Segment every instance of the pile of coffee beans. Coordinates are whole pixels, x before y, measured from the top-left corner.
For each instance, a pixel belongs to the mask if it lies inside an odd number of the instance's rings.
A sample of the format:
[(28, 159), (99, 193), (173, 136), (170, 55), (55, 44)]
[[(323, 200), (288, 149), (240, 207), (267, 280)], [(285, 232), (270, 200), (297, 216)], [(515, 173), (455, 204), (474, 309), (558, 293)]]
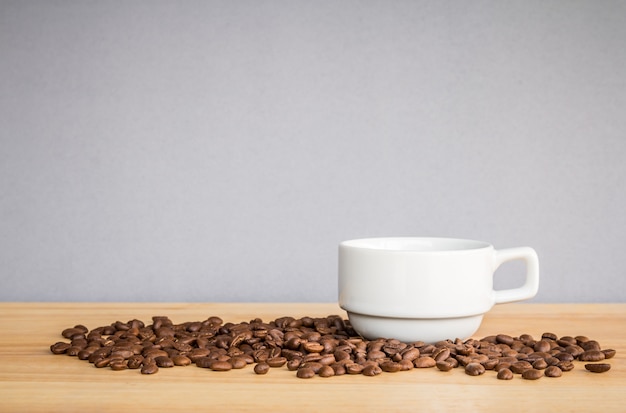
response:
[(537, 339), (526, 333), (517, 337), (502, 334), (489, 336), (482, 339), (448, 340), (432, 344), (421, 342), (405, 343), (395, 339), (366, 340), (358, 336), (348, 321), (336, 315), (321, 318), (304, 317), (300, 318), (282, 317), (266, 323), (259, 319), (237, 323), (226, 322), (215, 316), (205, 320), (174, 324), (167, 316), (154, 316), (150, 325), (136, 319), (125, 322), (117, 322), (90, 330), (81, 324), (62, 330), (62, 336), (70, 342), (61, 341), (49, 346), (52, 353), (73, 356), (91, 363), (96, 367), (117, 370), (136, 369), (145, 374), (154, 374), (161, 368), (193, 365), (221, 372), (253, 365), (254, 373), (261, 375), (266, 374), (273, 368), (285, 367), (300, 378), (327, 377), (347, 374), (373, 376), (386, 372), (390, 373), (422, 368), (436, 368), (444, 373), (460, 367), (470, 376), (482, 375), (489, 370), (495, 371), (497, 379), (510, 380), (517, 376), (533, 381), (542, 377), (558, 377), (574, 368), (574, 361), (586, 362), (585, 367), (589, 372), (600, 373), (610, 370), (610, 365), (604, 361), (615, 356), (615, 350), (602, 348), (598, 342), (584, 336), (558, 336), (547, 332)]

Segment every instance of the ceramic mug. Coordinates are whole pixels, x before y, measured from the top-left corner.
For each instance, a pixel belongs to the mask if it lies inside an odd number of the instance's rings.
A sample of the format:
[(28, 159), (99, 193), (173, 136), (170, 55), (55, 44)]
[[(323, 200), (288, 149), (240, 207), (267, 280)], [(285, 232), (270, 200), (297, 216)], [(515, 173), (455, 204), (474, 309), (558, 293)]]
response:
[[(341, 242), (339, 248), (338, 290), (340, 307), (346, 311), (351, 324), (358, 333), (367, 339), (384, 338), (395, 338), (405, 342), (422, 341), (430, 343), (446, 339), (469, 338), (478, 330), (484, 315), (496, 304), (525, 300), (537, 295), (539, 281), (539, 266), (536, 251), (529, 247), (521, 247), (496, 250), (491, 244), (481, 241), (447, 238), (395, 237), (358, 239)], [(493, 277), (496, 270), (503, 262), (522, 259), (526, 264), (526, 275), (524, 284), (519, 288), (499, 290), (493, 290)]]

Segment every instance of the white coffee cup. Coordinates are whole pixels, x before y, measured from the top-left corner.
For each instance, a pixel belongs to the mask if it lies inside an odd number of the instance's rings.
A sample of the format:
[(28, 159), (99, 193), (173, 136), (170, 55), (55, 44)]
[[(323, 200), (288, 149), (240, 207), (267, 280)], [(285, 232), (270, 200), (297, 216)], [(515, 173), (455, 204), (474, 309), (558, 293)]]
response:
[[(368, 339), (383, 338), (395, 338), (405, 342), (421, 341), (432, 343), (447, 339), (468, 339), (478, 330), (484, 315), (496, 304), (524, 300), (536, 296), (539, 283), (539, 266), (536, 251), (529, 247), (521, 247), (496, 250), (490, 243), (472, 240), (445, 238), (395, 237), (391, 238), (370, 238), (345, 241), (339, 244), (339, 265), (338, 278), (339, 306), (347, 312), (351, 325), (359, 334)], [(496, 270), (503, 262), (522, 259), (526, 264), (526, 275), (524, 284), (519, 288), (500, 290), (493, 290), (493, 278)]]

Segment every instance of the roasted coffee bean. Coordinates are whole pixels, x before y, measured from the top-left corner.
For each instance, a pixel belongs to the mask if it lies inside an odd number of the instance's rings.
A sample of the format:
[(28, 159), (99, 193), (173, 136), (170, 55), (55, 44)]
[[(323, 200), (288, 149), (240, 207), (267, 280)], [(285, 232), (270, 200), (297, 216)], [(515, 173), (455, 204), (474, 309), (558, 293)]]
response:
[(592, 361), (592, 362), (604, 360), (605, 358), (605, 353), (599, 350), (587, 350), (582, 353), (578, 358), (582, 361)]
[(269, 366), (274, 368), (283, 366), (287, 363), (287, 359), (285, 357), (279, 356), (281, 357), (277, 357), (271, 358), (266, 361)]
[(380, 368), (385, 372), (398, 372), (402, 370), (402, 367), (398, 362), (388, 361), (380, 364)]
[(542, 370), (532, 368), (526, 370), (522, 372), (522, 376), (524, 379), (531, 380), (536, 380), (542, 377), (544, 374)]
[(536, 342), (533, 348), (536, 352), (547, 352), (551, 349), (551, 345), (549, 341), (544, 339), (541, 340), (537, 342)]
[(301, 348), (302, 346), (303, 350), (309, 353), (320, 353), (324, 350), (324, 346), (318, 342), (310, 341), (308, 342), (302, 343)]
[(148, 374), (146, 375), (157, 373), (159, 369), (156, 363), (147, 363), (142, 366), (141, 371), (142, 374)]
[(346, 370), (344, 365), (339, 363), (335, 363), (330, 365), (330, 366), (334, 371), (335, 375), (337, 375), (337, 376), (346, 374)]
[(189, 357), (182, 355), (173, 355), (171, 359), (175, 366), (187, 366), (191, 364), (191, 360)]
[(541, 358), (543, 359), (539, 359), (535, 360), (532, 364), (532, 367), (535, 369), (542, 370), (547, 368), (548, 366), (548, 364), (545, 359)]
[(249, 364), (248, 363), (244, 357), (240, 356), (236, 356), (234, 357), (233, 357), (229, 360), (231, 364), (233, 369), (241, 369), (247, 366)]
[(450, 356), (450, 349), (446, 347), (444, 347), (437, 351), (433, 354), (433, 359), (436, 361), (442, 361), (448, 359)]
[(143, 356), (139, 355), (132, 355), (128, 360), (127, 368), (132, 369), (136, 369), (140, 368), (142, 364), (144, 359)]
[(232, 369), (232, 365), (229, 361), (225, 361), (217, 360), (213, 362), (212, 362), (210, 366), (210, 369), (214, 371), (220, 371), (218, 372), (228, 371)]
[(135, 354), (132, 350), (117, 350), (111, 352), (111, 357), (118, 356), (122, 357), (122, 358), (126, 359), (130, 357)]
[(382, 369), (377, 365), (375, 364), (372, 364), (365, 366), (362, 371), (363, 376), (374, 376), (378, 375), (382, 373)]
[(324, 365), (318, 362), (306, 362), (302, 364), (300, 368), (309, 368), (313, 370), (316, 375), (318, 372)]
[(167, 356), (159, 356), (154, 358), (154, 362), (158, 365), (156, 366), (166, 368), (174, 367), (174, 363), (172, 359)]
[(66, 354), (69, 356), (77, 356), (78, 354), (82, 349), (79, 347), (73, 346), (69, 346), (71, 347), (68, 347), (65, 353)]
[(107, 357), (108, 358), (101, 358), (97, 360), (94, 362), (94, 366), (97, 368), (101, 368), (108, 367), (110, 363), (111, 359)]
[(346, 371), (349, 374), (361, 374), (364, 367), (363, 365), (355, 363), (350, 363), (345, 365)]
[(436, 362), (436, 367), (441, 371), (449, 371), (453, 369), (453, 364), (446, 360), (441, 360)]
[(598, 342), (594, 340), (588, 340), (588, 341), (580, 343), (580, 345), (585, 351), (596, 350), (601, 350), (601, 348)]
[(402, 358), (406, 360), (412, 361), (418, 358), (420, 354), (420, 350), (418, 348), (412, 347), (407, 350), (403, 352), (402, 353)]
[(416, 368), (430, 368), (435, 366), (436, 362), (432, 357), (428, 356), (421, 356), (416, 359), (415, 359), (413, 363)]
[(613, 349), (603, 349), (605, 350), (601, 350), (605, 355), (605, 359), (610, 359), (614, 357), (616, 353), (617, 352)]
[(297, 358), (297, 357), (292, 359), (287, 362), (287, 366), (288, 370), (293, 371), (297, 370), (299, 368), (303, 361), (302, 358)]
[(70, 346), (70, 344), (68, 343), (62, 342), (58, 342), (50, 346), (50, 348), (51, 352), (55, 354), (64, 354)]
[(297, 370), (296, 376), (299, 378), (303, 378), (306, 379), (314, 377), (316, 374), (314, 370), (310, 367), (302, 367)]
[(401, 371), (406, 371), (410, 370), (414, 368), (413, 362), (409, 360), (403, 359), (398, 362), (401, 368)]
[(559, 368), (564, 372), (567, 372), (572, 370), (574, 368), (574, 364), (572, 362), (568, 361), (561, 361), (555, 366)]
[(334, 355), (332, 354), (324, 354), (317, 360), (318, 362), (324, 365), (329, 365), (334, 363), (337, 361)]
[(499, 343), (505, 344), (510, 346), (514, 341), (513, 337), (510, 336), (505, 334), (500, 334), (496, 335), (496, 341)]
[(196, 366), (202, 368), (210, 368), (210, 366), (213, 362), (215, 360), (209, 357), (199, 357), (201, 358), (197, 358), (195, 361)]
[(497, 378), (501, 380), (509, 380), (513, 379), (514, 375), (512, 371), (510, 369), (506, 368), (503, 368), (499, 370), (497, 374)]
[(327, 365), (324, 365), (318, 372), (317, 374), (321, 377), (328, 378), (326, 377), (331, 377), (335, 375), (335, 371), (334, 370), (331, 366)]
[(544, 374), (547, 377), (561, 377), (563, 372), (561, 369), (556, 366), (552, 365), (554, 366), (550, 366), (545, 369)]
[(607, 363), (589, 363), (584, 365), (585, 369), (591, 372), (596, 373), (601, 373), (609, 371), (611, 367), (611, 365)]
[(128, 362), (125, 360), (119, 360), (110, 363), (109, 366), (112, 370), (121, 371), (119, 370), (124, 370), (128, 368)]
[(256, 374), (263, 375), (269, 372), (270, 368), (269, 364), (266, 362), (260, 362), (255, 365), (253, 370)]
[(557, 354), (553, 356), (563, 362), (570, 362), (574, 360), (574, 356), (572, 354), (565, 352), (560, 352)]
[(512, 364), (511, 363), (510, 369), (513, 373), (517, 374), (521, 374), (525, 371), (533, 368), (531, 363), (530, 363), (526, 361), (519, 361)]
[(63, 330), (61, 334), (64, 338), (71, 339), (75, 337), (77, 337), (84, 336), (86, 332), (82, 329), (78, 328), (69, 328), (64, 330)]
[(373, 350), (369, 352), (368, 353), (368, 357), (367, 355), (368, 360), (378, 360), (386, 358), (387, 356), (383, 351), (377, 350)]
[(500, 362), (498, 358), (494, 357), (481, 363), (485, 368), (487, 370), (494, 370), (497, 364)]
[(476, 376), (484, 374), (486, 370), (484, 366), (480, 363), (472, 362), (465, 366), (465, 373), (471, 376)]

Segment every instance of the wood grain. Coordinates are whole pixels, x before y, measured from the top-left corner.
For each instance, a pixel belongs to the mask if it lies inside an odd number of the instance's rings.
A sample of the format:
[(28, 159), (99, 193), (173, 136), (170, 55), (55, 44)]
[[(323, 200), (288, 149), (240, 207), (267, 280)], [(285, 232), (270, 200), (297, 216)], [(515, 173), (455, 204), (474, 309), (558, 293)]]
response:
[(603, 348), (615, 348), (618, 354), (611, 360), (612, 370), (601, 374), (588, 373), (579, 361), (574, 370), (557, 379), (545, 377), (535, 381), (522, 380), (518, 375), (511, 381), (498, 381), (492, 371), (478, 377), (467, 376), (460, 368), (444, 373), (433, 368), (383, 374), (375, 377), (349, 376), (303, 380), (285, 368), (273, 369), (265, 376), (255, 375), (251, 367), (227, 372), (215, 372), (193, 366), (162, 369), (154, 376), (141, 375), (137, 370), (115, 371), (97, 368), (74, 357), (50, 354), (49, 345), (62, 339), (60, 331), (79, 323), (91, 328), (136, 318), (147, 321), (154, 315), (167, 315), (176, 323), (199, 320), (215, 315), (232, 322), (247, 321), (258, 317), (268, 321), (281, 316), (324, 316), (332, 314), (346, 315), (336, 304), (262, 303), (0, 303), (0, 412), (159, 411), (360, 411), (512, 411), (588, 411), (621, 412), (626, 411), (626, 304), (509, 304), (496, 306), (485, 318), (477, 337), (500, 333), (516, 336), (525, 333), (538, 337), (547, 330), (558, 335), (586, 335), (599, 341)]

